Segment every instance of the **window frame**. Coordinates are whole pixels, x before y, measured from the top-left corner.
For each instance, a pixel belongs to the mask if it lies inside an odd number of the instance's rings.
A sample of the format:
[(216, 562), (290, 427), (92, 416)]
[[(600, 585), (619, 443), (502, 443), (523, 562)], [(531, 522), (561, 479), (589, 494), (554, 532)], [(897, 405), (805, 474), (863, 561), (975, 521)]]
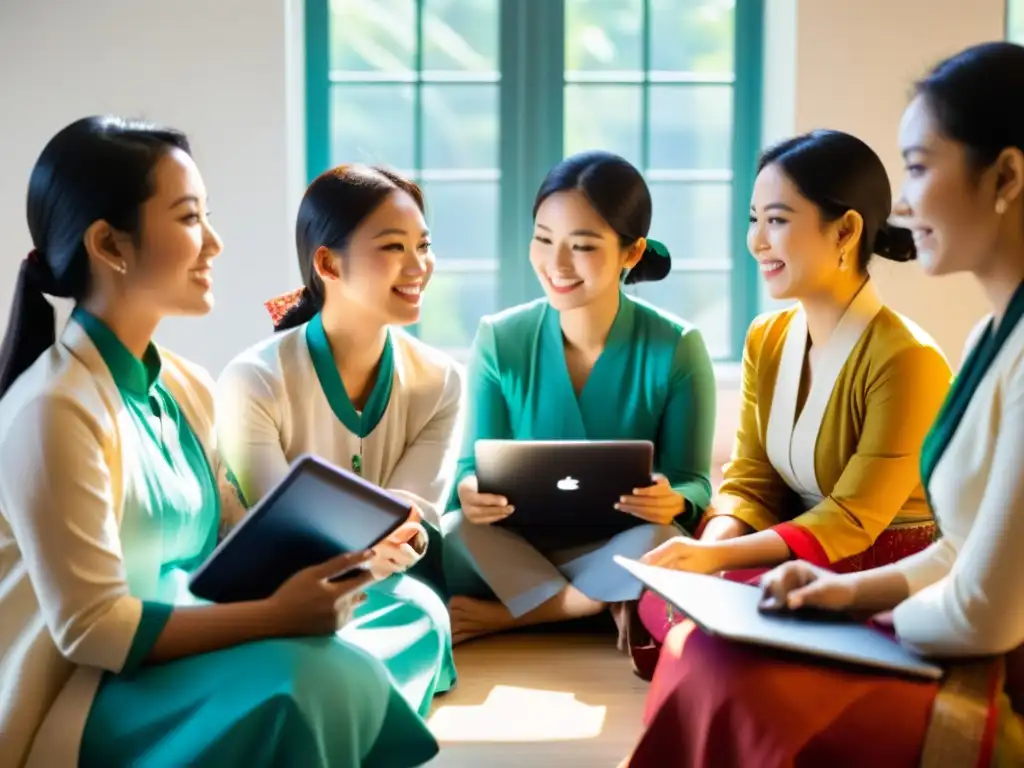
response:
[[(547, 171), (563, 157), (564, 112), (565, 0), (517, 0), (499, 3), (499, 197), (497, 259), (498, 308), (509, 307), (543, 295), (525, 256), (530, 245), (533, 196)], [(730, 280), (730, 354), (717, 362), (738, 362), (742, 353), (747, 328), (761, 308), (757, 268), (746, 249), (749, 197), (761, 144), (763, 73), (764, 0), (736, 0), (735, 12), (731, 202), (730, 207)], [(308, 182), (330, 166), (331, 137), (330, 0), (305, 0), (305, 26), (306, 174)], [(422, 110), (418, 107), (422, 83), (422, 45), (417, 46), (417, 70), (409, 80), (416, 88), (414, 143), (417, 169), (421, 164), (423, 141)], [(415, 0), (417, 40), (422, 40), (424, 0)], [(650, 45), (645, 12), (644, 58), (650, 58)], [(676, 268), (706, 273), (699, 264), (682, 266), (677, 262)], [(642, 144), (647, 148), (650, 137), (642, 131)], [(645, 86), (643, 99), (646, 105), (650, 91)]]

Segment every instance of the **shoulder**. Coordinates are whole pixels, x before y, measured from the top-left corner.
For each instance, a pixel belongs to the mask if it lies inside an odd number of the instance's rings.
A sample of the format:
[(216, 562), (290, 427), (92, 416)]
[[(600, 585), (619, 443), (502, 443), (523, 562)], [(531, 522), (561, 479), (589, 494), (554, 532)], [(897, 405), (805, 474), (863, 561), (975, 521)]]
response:
[(624, 295), (623, 300), (633, 304), (635, 336), (654, 348), (645, 351), (650, 352), (659, 349), (670, 350), (677, 368), (682, 367), (687, 368), (706, 361), (710, 367), (710, 359), (703, 336), (696, 325), (665, 310), (636, 297)]
[(912, 368), (918, 365), (927, 367), (929, 375), (939, 372), (944, 377), (944, 384), (948, 384), (951, 369), (945, 355), (935, 340), (922, 328), (916, 323), (887, 306), (883, 306), (872, 323), (869, 356), (876, 363), (875, 368), (882, 370), (888, 365)]
[(760, 314), (749, 325), (745, 341), (745, 354), (753, 360), (757, 359), (764, 353), (773, 354), (780, 349), (786, 333), (799, 309), (799, 304), (793, 306)]
[(409, 376), (409, 383), (419, 387), (438, 389), (447, 394), (454, 393), (457, 397), (461, 391), (463, 377), (462, 367), (452, 356), (424, 342), (401, 329), (392, 329), (391, 333), (397, 356), (397, 362), (402, 368), (403, 379)]
[(27, 455), (40, 455), (44, 458), (53, 442), (66, 443), (69, 438), (76, 440), (85, 439), (98, 443), (107, 443), (116, 431), (115, 405), (106, 398), (92, 372), (79, 360), (58, 344), (50, 348), (23, 373), (0, 399), (0, 456), (12, 449)]
[(492, 336), (499, 339), (520, 337), (524, 333), (528, 333), (538, 327), (549, 309), (549, 305), (546, 299), (542, 298), (527, 303), (515, 306), (494, 314), (485, 316), (481, 319), (480, 326), (481, 331), (489, 331)]
[(282, 389), (284, 379), (289, 371), (296, 371), (301, 354), (306, 354), (304, 325), (274, 335), (264, 339), (240, 353), (227, 364), (218, 379), (217, 389), (220, 396), (272, 396)]

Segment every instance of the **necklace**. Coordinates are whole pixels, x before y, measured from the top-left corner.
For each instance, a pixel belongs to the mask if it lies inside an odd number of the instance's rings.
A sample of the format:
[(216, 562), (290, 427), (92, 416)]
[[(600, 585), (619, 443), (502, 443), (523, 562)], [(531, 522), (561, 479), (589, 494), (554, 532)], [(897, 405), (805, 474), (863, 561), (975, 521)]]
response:
[(352, 470), (357, 476), (362, 476), (363, 465), (362, 461), (363, 445), (363, 438), (360, 436), (359, 449), (358, 454), (353, 454), (351, 458), (351, 464)]

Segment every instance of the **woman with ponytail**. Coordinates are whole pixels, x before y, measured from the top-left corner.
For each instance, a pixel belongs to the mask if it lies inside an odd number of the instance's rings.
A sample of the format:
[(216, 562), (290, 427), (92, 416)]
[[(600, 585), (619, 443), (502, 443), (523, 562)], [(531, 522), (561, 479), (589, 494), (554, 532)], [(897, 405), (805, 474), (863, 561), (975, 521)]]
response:
[[(867, 269), (873, 255), (902, 263), (916, 258), (912, 233), (888, 224), (892, 204), (890, 182), (879, 156), (861, 140), (843, 132), (822, 130), (785, 140), (762, 153), (752, 197), (748, 245), (773, 298), (795, 300), (795, 306), (758, 317), (748, 331), (743, 362), (740, 425), (722, 483), (704, 518), (700, 539), (675, 539), (644, 557), (647, 563), (698, 573), (728, 572), (729, 578), (745, 580), (793, 557), (842, 572), (886, 564), (926, 547), (936, 534), (917, 470), (923, 440), (948, 390), (951, 371), (939, 348), (922, 330), (884, 305)], [(663, 600), (647, 593), (639, 611), (657, 646), (677, 619)]]
[[(640, 172), (622, 157), (596, 150), (569, 157), (550, 171), (536, 196), (530, 260), (546, 297), (482, 320), (469, 363), (467, 428), (453, 492), (443, 522), (455, 642), (497, 631), (594, 615), (610, 607), (620, 629), (620, 648), (630, 647), (640, 586), (612, 560), (615, 555), (634, 557), (694, 526), (710, 498), (710, 460), (715, 418), (715, 383), (712, 365), (702, 335), (692, 326), (624, 293), (622, 284), (664, 279), (672, 265), (665, 246), (647, 238), (652, 216), (652, 196)], [(504, 497), (478, 492), (474, 443), (486, 439), (647, 440), (654, 444), (654, 483), (622, 498), (617, 510), (634, 525), (611, 536), (606, 528), (588, 528), (585, 509), (569, 543), (562, 532), (531, 532), (529, 539), (514, 530), (516, 512)]]
[[(223, 371), (217, 387), (217, 426), (221, 453), (231, 470), (247, 504), (255, 504), (285, 476), (291, 463), (304, 453), (319, 456), (413, 503), (416, 537), (409, 538), (410, 525), (377, 547), (379, 582), (366, 591), (367, 599), (355, 612), (352, 628), (372, 627), (363, 645), (369, 653), (379, 655), (408, 704), (425, 717), (435, 694), (448, 690), (455, 682), (449, 619), (444, 605), (439, 516), (454, 467), (462, 394), (461, 377), (456, 362), (401, 329), (416, 322), (435, 265), (420, 187), (387, 169), (345, 164), (324, 173), (310, 184), (299, 207), (295, 241), (304, 288), (267, 303), (276, 324), (274, 335), (239, 355)], [(373, 644), (373, 633), (386, 629), (386, 642)]]
[[(158, 324), (169, 315), (203, 316), (212, 308), (212, 264), (223, 248), (207, 217), (205, 188), (183, 133), (111, 117), (89, 117), (68, 125), (47, 144), (31, 173), (27, 220), (35, 248), (21, 266), (13, 309), (0, 357), (0, 761), (7, 767), (292, 765), (344, 767), (420, 765), (437, 752), (437, 744), (392, 683), (385, 666), (358, 647), (362, 634), (345, 624), (375, 572), (370, 568), (338, 582), (329, 577), (375, 560), (372, 552), (346, 555), (298, 573), (266, 599), (234, 604), (206, 605), (188, 593), (188, 576), (209, 557), (222, 534), (244, 514), (216, 449), (212, 383), (206, 373), (152, 342)], [(77, 306), (58, 339), (49, 296), (72, 299)]]

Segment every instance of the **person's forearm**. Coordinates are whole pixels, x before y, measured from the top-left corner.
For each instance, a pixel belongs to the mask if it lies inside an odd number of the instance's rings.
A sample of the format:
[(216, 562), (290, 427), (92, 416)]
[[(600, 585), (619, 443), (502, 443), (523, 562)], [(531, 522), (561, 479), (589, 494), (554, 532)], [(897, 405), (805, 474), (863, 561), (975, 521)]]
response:
[(145, 660), (147, 664), (159, 664), (182, 658), (232, 647), (248, 642), (293, 634), (282, 619), (282, 614), (267, 600), (249, 602), (195, 606), (175, 607)]
[(792, 558), (792, 553), (782, 537), (772, 530), (767, 530), (725, 540), (713, 541), (708, 545), (715, 549), (720, 563), (720, 570), (732, 570), (750, 568), (766, 568), (773, 567)]
[(710, 542), (723, 541), (751, 534), (755, 531), (751, 526), (738, 518), (728, 515), (717, 515), (710, 518), (705, 525), (700, 537), (701, 540)]
[(854, 586), (853, 611), (871, 615), (892, 610), (910, 596), (910, 589), (905, 576), (899, 570), (887, 567), (845, 575), (841, 578), (850, 579)]

